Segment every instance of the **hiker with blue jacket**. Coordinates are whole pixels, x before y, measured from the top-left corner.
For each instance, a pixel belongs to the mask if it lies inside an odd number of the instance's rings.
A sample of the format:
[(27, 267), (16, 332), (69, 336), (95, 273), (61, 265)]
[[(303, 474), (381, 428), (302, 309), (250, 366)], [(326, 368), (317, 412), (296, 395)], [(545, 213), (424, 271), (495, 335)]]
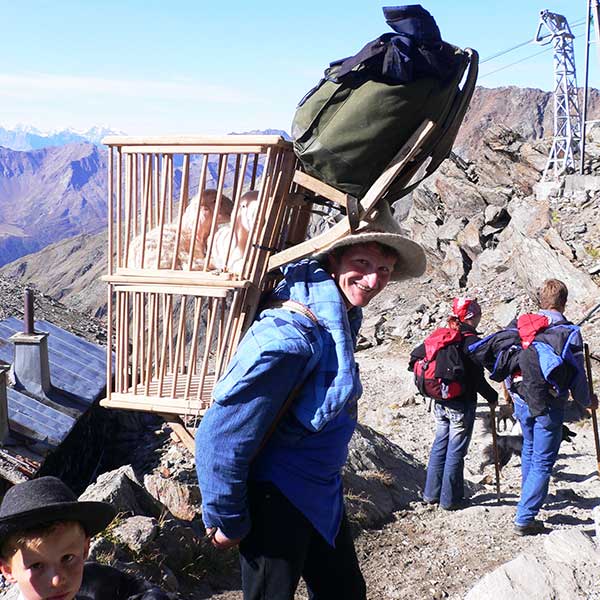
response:
[(357, 422), (357, 401), (363, 392), (354, 353), (363, 308), (390, 282), (420, 276), (425, 269), (425, 254), (419, 245), (403, 236), (385, 201), (355, 233), (340, 239), (311, 258), (284, 266), (282, 280), (262, 306), (213, 392), (213, 403), (202, 420), (196, 434), (196, 465), (202, 498), (202, 518), (215, 547), (225, 548), (239, 544), (244, 599), (292, 600), (301, 576), (313, 598), (326, 599), (364, 600), (366, 592), (344, 508), (341, 472), (348, 454), (348, 446)]
[(403, 236), (385, 201), (356, 232), (335, 242), (315, 256), (283, 267), (283, 277), (243, 338), (225, 373), (213, 390), (213, 402), (196, 432), (196, 464), (203, 505), (203, 521), (215, 547), (226, 548), (239, 544), (244, 599), (292, 600), (301, 576), (306, 583), (311, 598), (322, 600), (365, 600), (366, 592), (344, 508), (341, 472), (347, 457), (348, 445), (357, 423), (357, 403), (362, 391), (354, 350), (364, 307), (391, 281), (420, 276), (426, 267), (422, 247)]
[(547, 495), (551, 473), (560, 447), (566, 402), (570, 392), (575, 401), (586, 407), (598, 408), (597, 396), (590, 394), (584, 367), (583, 344), (579, 328), (568, 321), (563, 314), (567, 303), (568, 289), (561, 280), (549, 279), (543, 283), (538, 295), (540, 309), (538, 313), (521, 315), (517, 321), (517, 325), (522, 347), (519, 359), (522, 382), (517, 392), (512, 390), (515, 417), (520, 421), (523, 437), (523, 447), (521, 456), (522, 488), (514, 522), (517, 535), (529, 535), (545, 531), (544, 523), (536, 517)]
[(481, 319), (481, 309), (476, 299), (461, 297), (453, 299), (452, 314), (448, 321), (448, 327), (441, 328), (412, 351), (409, 362), (409, 369), (415, 372), (417, 385), (419, 385), (419, 366), (431, 356), (431, 342), (442, 336), (444, 349), (438, 352), (431, 383), (438, 382), (438, 387), (430, 386), (419, 390), (434, 399), (434, 414), (436, 430), (429, 457), (423, 499), (427, 504), (438, 504), (444, 510), (457, 510), (466, 506), (464, 484), (464, 461), (471, 439), (475, 420), (478, 393), (491, 405), (497, 405), (498, 394), (486, 381), (482, 366), (475, 362), (469, 357), (467, 347), (479, 340), (476, 329)]

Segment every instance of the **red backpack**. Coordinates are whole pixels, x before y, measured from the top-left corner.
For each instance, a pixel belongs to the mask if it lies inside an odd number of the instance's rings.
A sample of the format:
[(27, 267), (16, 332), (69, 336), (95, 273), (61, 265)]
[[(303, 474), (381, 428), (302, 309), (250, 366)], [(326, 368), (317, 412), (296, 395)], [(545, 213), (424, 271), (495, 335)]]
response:
[(437, 400), (449, 400), (461, 396), (464, 392), (464, 365), (460, 346), (463, 336), (459, 330), (443, 327), (437, 329), (424, 340), (425, 357), (416, 361), (413, 368), (415, 383), (420, 393)]

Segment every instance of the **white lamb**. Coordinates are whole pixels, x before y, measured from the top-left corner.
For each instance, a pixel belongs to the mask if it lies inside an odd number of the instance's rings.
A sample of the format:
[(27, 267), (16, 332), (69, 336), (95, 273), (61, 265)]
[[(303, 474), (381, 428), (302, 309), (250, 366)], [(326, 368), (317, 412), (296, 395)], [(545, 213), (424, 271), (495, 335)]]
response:
[[(196, 232), (196, 238), (191, 266), (192, 270), (201, 269), (204, 265), (208, 237), (210, 233), (217, 196), (217, 189), (206, 189), (202, 195), (196, 194), (189, 203), (182, 217), (180, 237), (174, 266), (173, 262), (177, 235), (177, 219), (164, 225), (161, 233), (160, 227), (153, 228), (146, 234), (143, 265), (144, 268), (182, 269), (188, 266), (194, 227), (199, 202), (200, 210)], [(141, 267), (142, 244), (143, 240), (142, 235), (138, 235), (132, 241), (129, 247), (129, 265), (137, 268)], [(231, 217), (232, 203), (228, 196), (222, 195), (217, 220), (217, 226), (227, 223)], [(160, 264), (157, 265), (159, 248), (160, 246)]]
[(250, 234), (256, 220), (259, 206), (257, 191), (249, 191), (242, 196), (235, 221), (222, 226), (215, 232), (210, 259), (210, 266), (215, 269), (224, 270), (238, 274), (242, 272), (244, 254), (248, 243)]

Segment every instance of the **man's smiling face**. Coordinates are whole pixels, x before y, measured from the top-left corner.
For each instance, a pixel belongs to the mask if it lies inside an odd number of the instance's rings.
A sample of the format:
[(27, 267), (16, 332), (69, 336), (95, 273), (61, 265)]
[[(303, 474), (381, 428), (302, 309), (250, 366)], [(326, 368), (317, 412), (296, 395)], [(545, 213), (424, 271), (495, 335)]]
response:
[(398, 257), (385, 253), (377, 243), (365, 243), (350, 246), (339, 256), (333, 254), (329, 256), (329, 272), (337, 284), (343, 296), (347, 308), (366, 306), (370, 301), (374, 297), (385, 288), (391, 276)]

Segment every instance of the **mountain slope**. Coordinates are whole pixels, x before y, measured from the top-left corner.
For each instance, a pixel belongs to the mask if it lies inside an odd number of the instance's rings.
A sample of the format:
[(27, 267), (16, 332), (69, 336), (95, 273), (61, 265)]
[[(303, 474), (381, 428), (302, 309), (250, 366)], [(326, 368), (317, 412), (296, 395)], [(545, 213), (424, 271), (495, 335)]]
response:
[(48, 133), (49, 132), (43, 132), (31, 127), (19, 126), (11, 129), (0, 127), (0, 146), (6, 147), (14, 150), (23, 151), (35, 150), (52, 146), (60, 146), (73, 143), (92, 143), (98, 145), (105, 136), (119, 133), (110, 129), (101, 127), (93, 127), (86, 131), (80, 132), (70, 129)]
[(30, 152), (18, 152), (5, 148), (0, 148), (0, 266), (25, 254), (34, 252), (53, 242), (82, 233), (94, 233), (105, 227), (107, 212), (106, 179), (106, 153), (90, 143), (47, 148)]
[[(472, 158), (481, 151), (484, 132), (493, 124), (502, 124), (513, 130), (526, 139), (539, 139), (553, 135), (553, 94), (538, 89), (514, 87), (488, 88), (477, 86), (454, 147), (455, 152), (467, 158)], [(588, 102), (588, 120), (600, 118), (600, 91), (590, 88)], [(583, 97), (580, 89), (580, 107), (583, 108)]]
[(69, 238), (48, 246), (39, 252), (30, 254), (15, 262), (11, 263), (0, 269), (0, 275), (8, 279), (31, 285), (43, 293), (61, 301), (81, 313), (102, 317), (106, 313), (107, 289), (106, 284), (99, 278), (106, 273), (107, 236), (105, 231), (92, 235), (86, 234)]

